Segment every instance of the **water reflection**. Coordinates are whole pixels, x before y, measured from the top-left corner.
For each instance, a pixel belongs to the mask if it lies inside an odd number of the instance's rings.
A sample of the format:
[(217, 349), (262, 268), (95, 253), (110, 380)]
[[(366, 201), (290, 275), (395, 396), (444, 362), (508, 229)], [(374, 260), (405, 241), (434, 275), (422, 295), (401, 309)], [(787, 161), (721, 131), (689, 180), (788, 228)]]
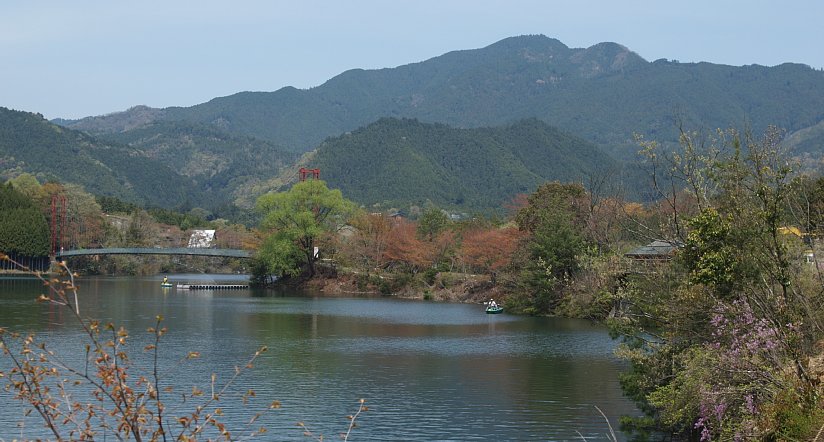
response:
[[(170, 331), (162, 345), (164, 364), (170, 366), (189, 350), (199, 350), (204, 358), (170, 374), (172, 382), (182, 386), (203, 385), (214, 371), (224, 380), (262, 344), (269, 347), (253, 371), (242, 378), (243, 388), (254, 388), (263, 402), (279, 399), (285, 406), (263, 422), (279, 440), (304, 440), (294, 423), (301, 420), (329, 439), (347, 426), (346, 415), (356, 410), (358, 398), (366, 398), (371, 410), (361, 418), (353, 440), (581, 440), (576, 431), (593, 440), (602, 440), (608, 428), (592, 405), (598, 405), (617, 427), (618, 415), (637, 412), (621, 394), (616, 378), (623, 366), (611, 355), (614, 345), (603, 328), (585, 321), (483, 314), (482, 306), (380, 299), (333, 299), (305, 296), (266, 296), (250, 291), (195, 291), (161, 290), (158, 278), (83, 278), (80, 282), (83, 314), (124, 325), (132, 331), (135, 349), (148, 338), (140, 332), (153, 323), (156, 314), (163, 314)], [(2, 280), (0, 284), (0, 326), (43, 332), (70, 351), (80, 345), (82, 340), (61, 310), (31, 301), (43, 290), (38, 281)], [(21, 417), (7, 395), (0, 397), (0, 438), (20, 437), (12, 428)], [(250, 414), (231, 398), (225, 407), (229, 418), (241, 423)], [(173, 275), (172, 281), (198, 277)], [(226, 276), (223, 281), (237, 280), (237, 276)]]

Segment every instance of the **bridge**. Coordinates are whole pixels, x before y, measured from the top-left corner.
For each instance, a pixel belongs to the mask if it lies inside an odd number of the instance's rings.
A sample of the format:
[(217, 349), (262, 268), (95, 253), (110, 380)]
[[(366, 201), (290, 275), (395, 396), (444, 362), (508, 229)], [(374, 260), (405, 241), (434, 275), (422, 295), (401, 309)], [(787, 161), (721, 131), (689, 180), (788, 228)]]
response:
[(56, 251), (55, 256), (58, 258), (65, 258), (78, 256), (127, 254), (132, 255), (178, 255), (199, 256), (222, 257), (245, 258), (250, 258), (252, 253), (248, 250), (238, 249), (212, 248), (186, 247), (170, 248), (156, 248), (102, 248), (88, 249), (62, 250)]
[[(50, 256), (58, 259), (82, 256), (113, 255), (165, 255), (246, 258), (252, 257), (253, 251), (237, 248), (247, 242), (242, 235), (230, 229), (225, 229), (218, 240), (217, 230), (207, 229), (192, 229), (188, 232), (171, 232), (168, 228), (164, 236), (156, 239), (165, 246), (143, 247), (117, 247), (113, 248), (95, 247), (85, 248), (82, 244), (95, 244), (100, 239), (86, 237), (83, 222), (70, 215), (66, 196), (61, 194), (52, 195), (51, 207)], [(111, 225), (122, 231), (129, 222), (128, 218), (107, 215)]]

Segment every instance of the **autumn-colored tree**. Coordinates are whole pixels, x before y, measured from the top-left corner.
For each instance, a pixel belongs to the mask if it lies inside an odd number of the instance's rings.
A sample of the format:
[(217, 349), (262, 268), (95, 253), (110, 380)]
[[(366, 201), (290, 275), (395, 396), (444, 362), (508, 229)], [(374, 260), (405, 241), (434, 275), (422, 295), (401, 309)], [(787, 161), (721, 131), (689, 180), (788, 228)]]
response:
[(505, 204), (506, 213), (512, 217), (516, 216), (519, 211), (523, 209), (529, 205), (529, 194), (519, 193), (512, 197), (512, 198), (509, 202)]
[(215, 237), (216, 245), (222, 248), (240, 248), (249, 249), (256, 242), (254, 234), (244, 226), (239, 224), (233, 224), (231, 225), (226, 225), (220, 228), (216, 229)]
[(383, 267), (384, 253), (389, 243), (389, 237), (392, 226), (392, 219), (383, 213), (371, 213), (361, 212), (350, 220), (350, 224), (356, 231), (348, 241), (348, 253), (353, 261), (368, 273), (370, 269)]
[(396, 265), (401, 265), (410, 268), (413, 272), (421, 269), (431, 264), (433, 251), (432, 243), (420, 240), (417, 235), (415, 224), (402, 219), (394, 222), (388, 236), (388, 243), (383, 255), (384, 262), (389, 266)]
[(436, 235), (431, 242), (432, 247), (431, 252), (431, 260), (432, 264), (444, 270), (451, 270), (455, 265), (458, 242), (458, 235), (454, 229), (445, 229)]
[(513, 255), (517, 249), (519, 241), (525, 234), (513, 226), (501, 228), (479, 229), (469, 231), (464, 233), (461, 244), (460, 252), (461, 260), (472, 268), (484, 273), (490, 273), (494, 279), (496, 274), (511, 263)]

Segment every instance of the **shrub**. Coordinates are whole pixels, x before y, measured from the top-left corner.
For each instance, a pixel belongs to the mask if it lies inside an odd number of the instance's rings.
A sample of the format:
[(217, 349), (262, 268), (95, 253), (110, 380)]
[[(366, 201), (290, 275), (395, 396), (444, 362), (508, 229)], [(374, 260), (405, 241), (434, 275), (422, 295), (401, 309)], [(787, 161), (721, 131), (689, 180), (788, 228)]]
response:
[(426, 269), (423, 273), (423, 280), (427, 285), (431, 286), (435, 283), (437, 276), (439, 272), (437, 268), (431, 267)]

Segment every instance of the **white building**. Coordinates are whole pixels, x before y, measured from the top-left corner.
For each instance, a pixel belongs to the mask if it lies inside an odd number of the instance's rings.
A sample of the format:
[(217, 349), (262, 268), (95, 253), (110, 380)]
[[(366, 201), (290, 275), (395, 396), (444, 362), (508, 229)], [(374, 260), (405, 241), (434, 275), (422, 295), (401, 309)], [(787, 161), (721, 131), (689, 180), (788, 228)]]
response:
[(213, 247), (214, 243), (215, 235), (215, 230), (193, 230), (193, 231), (189, 239), (187, 247), (190, 248), (209, 248)]

